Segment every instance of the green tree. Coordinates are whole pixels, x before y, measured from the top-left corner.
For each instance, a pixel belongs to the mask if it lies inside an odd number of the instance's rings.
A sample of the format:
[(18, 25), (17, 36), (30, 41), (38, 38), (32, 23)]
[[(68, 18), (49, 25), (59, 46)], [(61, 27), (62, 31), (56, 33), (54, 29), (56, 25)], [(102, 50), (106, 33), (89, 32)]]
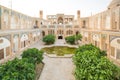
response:
[(43, 51), (39, 51), (38, 49), (34, 48), (30, 49), (28, 49), (24, 51), (22, 55), (22, 59), (19, 59), (15, 58), (14, 60), (10, 61), (9, 61), (6, 63), (2, 65), (0, 65), (0, 80), (35, 80), (36, 74), (37, 76), (36, 71), (36, 67), (37, 63), (41, 63), (43, 58)]
[(82, 35), (81, 34), (77, 34), (79, 35), (76, 35), (75, 39), (77, 40), (81, 40), (82, 39)]
[(74, 35), (66, 37), (65, 39), (67, 43), (71, 44), (75, 44), (77, 42), (78, 44), (78, 40), (81, 40), (82, 39), (82, 35), (80, 34), (76, 35)]
[(47, 44), (54, 44), (55, 40), (55, 36), (50, 34), (44, 37), (43, 38), (43, 42), (45, 42)]
[(15, 59), (12, 61), (10, 61), (5, 64), (0, 66), (0, 80), (34, 80), (35, 78), (35, 65), (32, 63), (28, 63), (28, 59), (20, 59), (20, 60), (16, 58), (17, 59)]
[(84, 45), (78, 48), (73, 58), (74, 64), (76, 65), (75, 72), (75, 76), (76, 80), (120, 80), (120, 69), (107, 59), (103, 53), (106, 53), (102, 51), (98, 48), (91, 44), (87, 45)]
[(23, 50), (22, 58), (27, 58), (31, 61), (29, 62), (37, 63), (41, 63), (43, 59), (43, 51), (39, 51), (39, 50), (35, 48), (30, 48), (32, 49), (28, 49), (24, 51)]
[(75, 36), (69, 36), (65, 38), (66, 42), (70, 44), (75, 44)]

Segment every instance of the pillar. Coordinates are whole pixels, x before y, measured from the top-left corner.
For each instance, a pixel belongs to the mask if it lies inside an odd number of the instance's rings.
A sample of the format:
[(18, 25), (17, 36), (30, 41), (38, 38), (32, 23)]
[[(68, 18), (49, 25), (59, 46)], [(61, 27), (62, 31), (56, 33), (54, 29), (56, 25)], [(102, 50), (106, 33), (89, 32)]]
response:
[(10, 56), (14, 55), (13, 54), (13, 43), (14, 45), (13, 39), (13, 35), (15, 34), (11, 34), (10, 39), (11, 37), (10, 42), (11, 44), (10, 47), (9, 51), (10, 49)]

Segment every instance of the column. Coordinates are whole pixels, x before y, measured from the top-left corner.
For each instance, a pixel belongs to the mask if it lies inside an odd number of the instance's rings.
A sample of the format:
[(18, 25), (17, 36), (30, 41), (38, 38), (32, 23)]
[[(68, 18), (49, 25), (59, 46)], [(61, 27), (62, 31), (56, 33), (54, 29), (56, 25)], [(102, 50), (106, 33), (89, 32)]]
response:
[(101, 50), (103, 49), (102, 46), (102, 40), (103, 42), (102, 38), (102, 34), (100, 32), (99, 36), (100, 34), (99, 40), (100, 38), (99, 46)]
[(18, 39), (18, 52), (20, 52), (21, 47), (21, 43), (20, 39), (21, 37), (19, 32), (18, 36), (19, 34)]
[(11, 46), (10, 44), (10, 56), (14, 54), (12, 52), (13, 50), (13, 43), (14, 45), (13, 40), (13, 35), (15, 34), (11, 34), (10, 38), (11, 36), (10, 42)]
[(107, 57), (110, 58), (110, 34), (107, 34), (107, 43), (108, 41), (107, 50)]
[(4, 60), (6, 57), (6, 46), (4, 49)]

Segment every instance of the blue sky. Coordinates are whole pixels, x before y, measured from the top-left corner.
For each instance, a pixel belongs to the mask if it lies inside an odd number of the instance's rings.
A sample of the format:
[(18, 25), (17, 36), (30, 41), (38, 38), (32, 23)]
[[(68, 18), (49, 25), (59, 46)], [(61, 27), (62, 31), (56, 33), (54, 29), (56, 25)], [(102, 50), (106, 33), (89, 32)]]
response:
[[(92, 14), (94, 14), (98, 13), (107, 9), (107, 7), (110, 3), (113, 0), (12, 0), (12, 9), (16, 10), (20, 12), (28, 15), (31, 16), (39, 17), (39, 11), (42, 10), (43, 10), (44, 16), (45, 19), (46, 17), (46, 15), (53, 14), (61, 13), (73, 15), (76, 15), (78, 9), (79, 10), (81, 11), (81, 16), (83, 17), (90, 16), (92, 12)], [(0, 4), (7, 7), (11, 8), (11, 0), (0, 0)]]

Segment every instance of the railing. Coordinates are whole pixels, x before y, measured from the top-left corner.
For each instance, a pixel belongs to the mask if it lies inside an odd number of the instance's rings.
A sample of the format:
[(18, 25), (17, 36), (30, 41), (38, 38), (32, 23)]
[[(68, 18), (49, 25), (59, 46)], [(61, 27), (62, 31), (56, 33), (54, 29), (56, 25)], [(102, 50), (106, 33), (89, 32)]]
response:
[(0, 37), (2, 35), (15, 33), (28, 32), (40, 31), (40, 29), (36, 28), (38, 29), (25, 29), (17, 30), (19, 29), (13, 30), (1, 30), (0, 33)]
[(70, 28), (74, 27), (75, 28), (79, 28), (79, 25), (66, 24), (53, 24), (51, 25), (42, 25), (41, 28)]
[(72, 28), (74, 26), (72, 25), (65, 25), (66, 28)]
[(47, 25), (41, 25), (41, 28), (48, 28)]
[(53, 25), (48, 25), (48, 28), (55, 28), (57, 26)]
[(79, 25), (75, 25), (74, 28), (79, 28)]

